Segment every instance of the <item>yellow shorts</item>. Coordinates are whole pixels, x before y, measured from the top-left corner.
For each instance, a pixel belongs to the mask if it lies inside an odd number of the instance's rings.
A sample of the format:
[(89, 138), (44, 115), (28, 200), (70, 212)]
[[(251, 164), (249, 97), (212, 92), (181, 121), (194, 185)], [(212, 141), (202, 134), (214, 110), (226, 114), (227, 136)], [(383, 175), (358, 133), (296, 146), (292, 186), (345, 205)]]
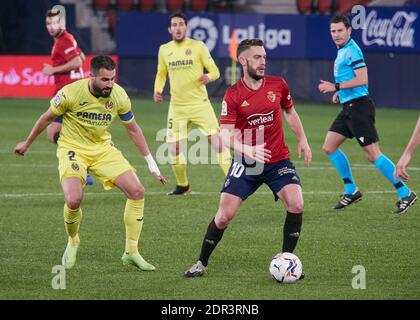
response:
[(113, 181), (124, 172), (131, 170), (134, 172), (136, 171), (125, 158), (119, 150), (113, 146), (109, 145), (110, 146), (98, 148), (97, 150), (81, 151), (76, 148), (61, 146), (57, 148), (57, 157), (59, 161), (59, 167), (60, 181), (69, 177), (79, 177), (85, 186), (86, 183), (87, 170), (89, 171), (97, 178), (101, 181), (105, 190), (108, 190), (114, 187)]
[(203, 134), (207, 136), (216, 134), (219, 128), (218, 121), (216, 117), (212, 106), (209, 101), (199, 105), (185, 106), (178, 106), (170, 104), (169, 108), (167, 126), (167, 142), (174, 142), (187, 138), (193, 123), (197, 126)]

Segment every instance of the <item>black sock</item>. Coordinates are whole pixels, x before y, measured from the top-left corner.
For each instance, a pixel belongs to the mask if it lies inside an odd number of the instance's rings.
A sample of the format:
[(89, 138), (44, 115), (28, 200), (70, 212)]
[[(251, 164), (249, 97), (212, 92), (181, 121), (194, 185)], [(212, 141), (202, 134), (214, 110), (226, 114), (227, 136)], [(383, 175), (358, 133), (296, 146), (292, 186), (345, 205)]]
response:
[(207, 230), (206, 234), (203, 240), (201, 251), (199, 259), (203, 264), (204, 266), (208, 266), (208, 261), (211, 254), (221, 239), (223, 235), (225, 229), (222, 230), (218, 229), (215, 223), (214, 218), (210, 223)]
[(303, 213), (293, 213), (287, 212), (287, 214), (284, 225), (283, 236), (283, 245), (282, 252), (288, 252), (293, 253), (298, 241), (300, 234), (302, 222), (302, 217)]
[(58, 131), (54, 134), (53, 139), (55, 144), (57, 144), (57, 142), (60, 136), (60, 131)]

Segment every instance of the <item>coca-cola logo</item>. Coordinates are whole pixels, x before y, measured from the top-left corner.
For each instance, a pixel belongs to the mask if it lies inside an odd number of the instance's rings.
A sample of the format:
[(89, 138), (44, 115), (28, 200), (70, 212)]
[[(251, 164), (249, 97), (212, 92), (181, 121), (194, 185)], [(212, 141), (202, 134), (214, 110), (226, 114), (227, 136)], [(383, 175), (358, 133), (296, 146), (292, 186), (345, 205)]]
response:
[(382, 19), (378, 18), (378, 13), (376, 10), (372, 10), (366, 17), (365, 23), (362, 29), (362, 41), (365, 46), (369, 46), (374, 45), (392, 47), (403, 47), (411, 48), (415, 46), (414, 42), (415, 28), (412, 27), (417, 18), (417, 13), (414, 12), (398, 11), (394, 14), (392, 18), (386, 18)]

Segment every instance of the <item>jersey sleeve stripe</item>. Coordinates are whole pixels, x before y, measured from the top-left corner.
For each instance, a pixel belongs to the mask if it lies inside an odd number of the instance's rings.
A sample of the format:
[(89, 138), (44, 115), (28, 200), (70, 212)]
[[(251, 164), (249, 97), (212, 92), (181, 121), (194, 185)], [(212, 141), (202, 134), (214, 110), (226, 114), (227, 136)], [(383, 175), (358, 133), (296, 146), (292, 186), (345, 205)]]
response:
[(364, 60), (362, 59), (355, 61), (350, 64), (351, 67), (353, 67), (358, 64), (360, 63), (364, 63)]
[(133, 119), (134, 116), (132, 112), (130, 111), (124, 114), (119, 114), (120, 119), (123, 121), (131, 121), (129, 120)]
[(366, 65), (364, 64), (362, 65), (361, 65), (357, 67), (353, 68), (353, 70), (361, 69), (362, 68), (366, 67)]

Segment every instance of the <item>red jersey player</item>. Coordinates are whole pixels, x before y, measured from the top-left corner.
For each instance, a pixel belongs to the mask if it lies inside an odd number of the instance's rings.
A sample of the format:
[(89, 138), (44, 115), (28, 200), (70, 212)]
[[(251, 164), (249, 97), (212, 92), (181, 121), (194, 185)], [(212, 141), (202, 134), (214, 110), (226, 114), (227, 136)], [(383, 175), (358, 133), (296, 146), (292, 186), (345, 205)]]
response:
[[(66, 31), (64, 14), (57, 9), (47, 10), (46, 19), (46, 26), (49, 33), (54, 39), (54, 44), (52, 49), (51, 58), (53, 65), (45, 64), (43, 70), (44, 73), (50, 75), (54, 75), (55, 83), (55, 94), (64, 86), (84, 77), (82, 66), (85, 57), (78, 45), (72, 34)], [(57, 144), (61, 127), (62, 118), (60, 116), (56, 121), (48, 126), (47, 131), (48, 140)]]
[[(79, 47), (73, 35), (66, 31), (64, 7), (62, 12), (58, 9), (53, 8), (52, 10), (48, 10), (46, 16), (46, 26), (49, 33), (54, 39), (54, 44), (52, 49), (51, 58), (53, 65), (44, 64), (43, 72), (49, 75), (54, 75), (55, 85), (55, 94), (66, 85), (83, 78), (84, 76), (82, 66), (85, 56)], [(59, 138), (61, 129), (62, 118), (61, 116), (56, 118), (56, 120), (47, 127), (47, 134), (48, 140), (56, 144)], [(92, 185), (93, 181), (89, 173), (86, 180), (86, 185)]]
[[(220, 204), (216, 215), (209, 225), (202, 244), (199, 260), (183, 275), (187, 277), (195, 277), (203, 275), (207, 267), (209, 258), (211, 254), (222, 237), (224, 231), (234, 217), (242, 202), (257, 190), (261, 184), (266, 183), (272, 191), (276, 200), (281, 199), (287, 211), (283, 232), (283, 243), (282, 252), (293, 252), (297, 244), (301, 230), (303, 209), (304, 205), (300, 180), (293, 164), (289, 159), (290, 152), (284, 141), (282, 122), (283, 114), (286, 121), (298, 140), (298, 153), (299, 159), (304, 153), (304, 160), (307, 165), (311, 162), (312, 156), (302, 124), (298, 115), (293, 106), (293, 102), (287, 84), (283, 78), (265, 75), (266, 55), (262, 40), (256, 39), (247, 39), (240, 43), (237, 50), (238, 60), (242, 66), (244, 76), (234, 85), (227, 90), (224, 98), (220, 120), (223, 144), (234, 150), (235, 156), (221, 192)], [(249, 159), (254, 160), (254, 164), (250, 163)]]

